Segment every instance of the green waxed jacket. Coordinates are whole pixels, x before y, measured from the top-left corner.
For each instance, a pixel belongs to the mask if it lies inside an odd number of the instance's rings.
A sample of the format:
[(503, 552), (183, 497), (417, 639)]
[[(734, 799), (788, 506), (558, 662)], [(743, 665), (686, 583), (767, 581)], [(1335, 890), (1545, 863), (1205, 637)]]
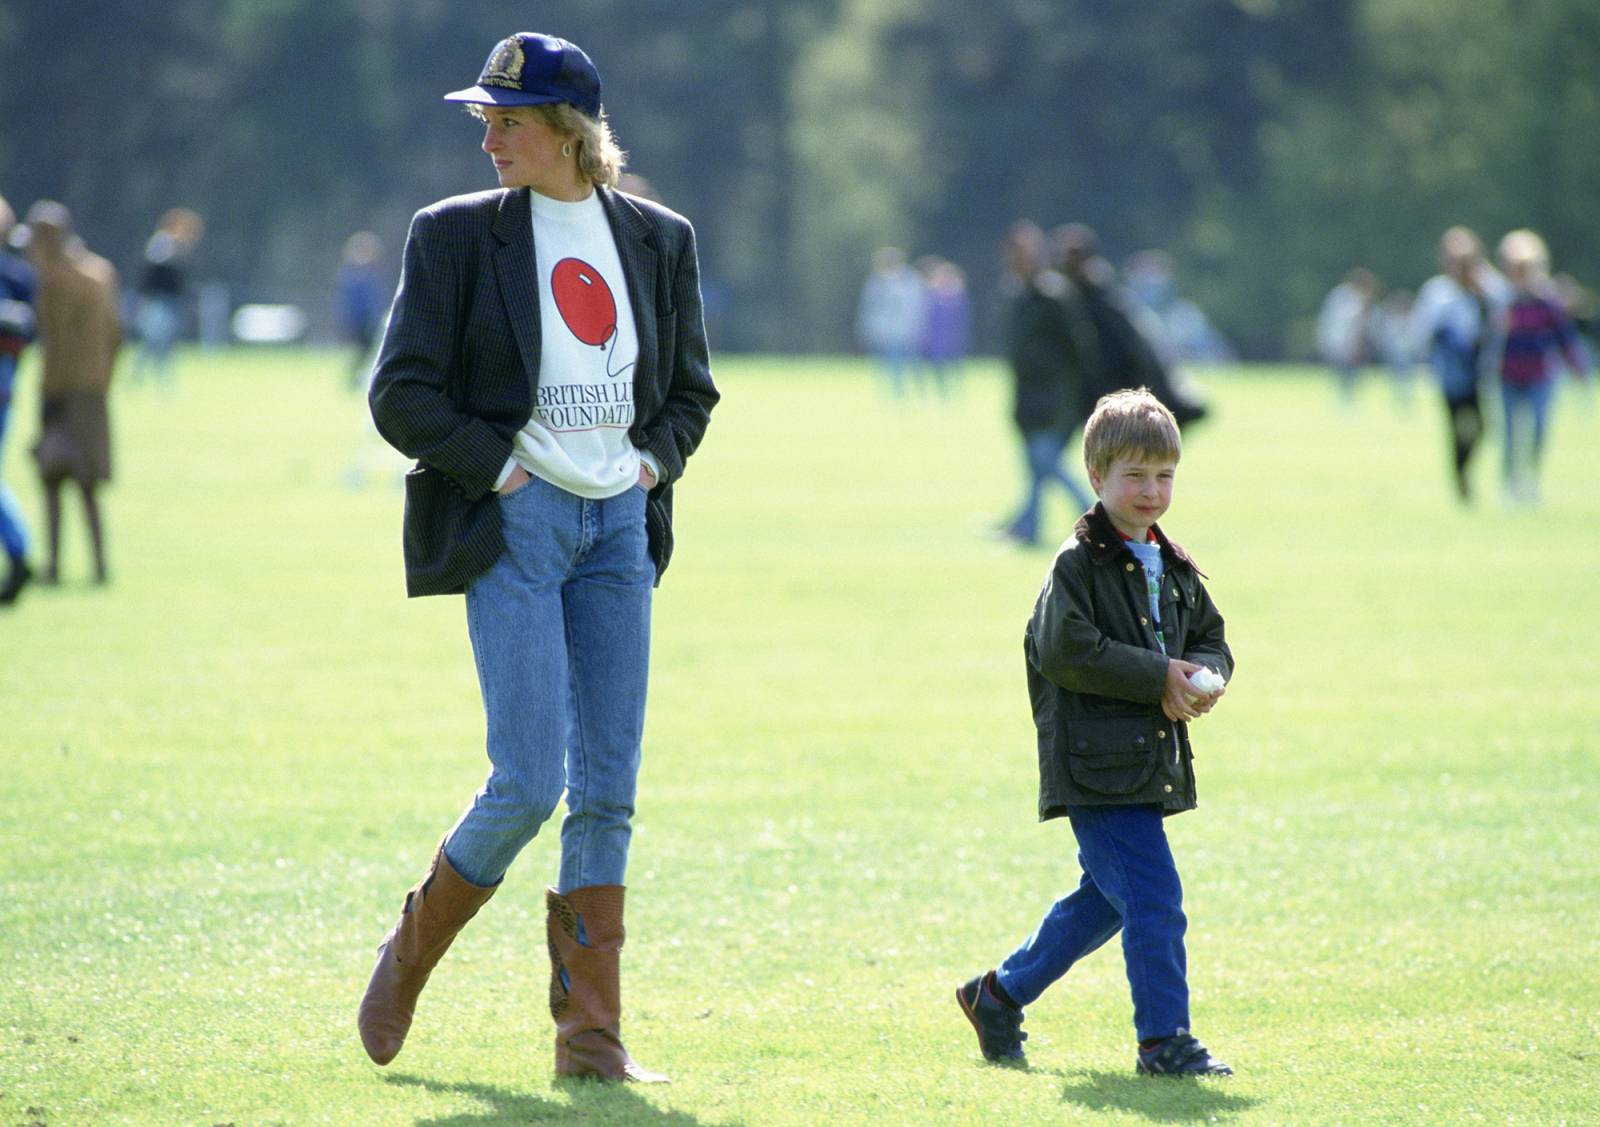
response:
[(1150, 617), (1149, 592), (1143, 569), (1098, 504), (1076, 526), (1074, 536), (1062, 547), (1046, 580), (1025, 633), (1028, 684), (1036, 730), (1040, 776), (1039, 812), (1041, 820), (1063, 815), (1071, 805), (1158, 804), (1169, 814), (1196, 806), (1193, 758), (1187, 724), (1168, 721), (1161, 708), (1168, 658), (1173, 657), (1207, 665), (1231, 681), (1234, 666), (1221, 617), (1201, 581), (1201, 573), (1183, 550), (1155, 528), (1165, 566), (1160, 598), (1163, 653)]

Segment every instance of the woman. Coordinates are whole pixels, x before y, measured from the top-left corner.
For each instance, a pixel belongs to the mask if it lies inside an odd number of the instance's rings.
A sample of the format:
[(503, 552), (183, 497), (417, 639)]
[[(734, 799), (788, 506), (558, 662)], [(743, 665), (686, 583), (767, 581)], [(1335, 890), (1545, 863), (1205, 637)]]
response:
[(1441, 238), (1442, 272), (1423, 283), (1411, 312), (1408, 333), (1414, 354), (1426, 356), (1442, 393), (1450, 424), (1456, 486), (1461, 502), (1470, 501), (1469, 465), (1484, 428), (1480, 391), (1481, 374), (1494, 355), (1494, 330), (1508, 297), (1504, 279), (1484, 261), (1481, 242), (1472, 230), (1459, 226), (1448, 229)]
[(488, 779), (445, 838), (383, 945), (358, 1017), (363, 1042), (375, 1062), (386, 1063), (401, 1049), (420, 989), (457, 932), (494, 893), (508, 867), (566, 794), (558, 885), (546, 893), (557, 1074), (664, 1081), (633, 1063), (619, 1037), (618, 953), (623, 941), (623, 891), (644, 716), (651, 592), (671, 554), (671, 490), (701, 438), (718, 395), (709, 372), (692, 227), (673, 211), (614, 190), (623, 161), (601, 109), (599, 76), (586, 54), (569, 41), (521, 32), (496, 45), (475, 86), (444, 96), (468, 105), (485, 126), (482, 147), (494, 164), (501, 189), (444, 200), (415, 215), (369, 398), (380, 433), (418, 464), (407, 477), (404, 550), (410, 596), (465, 592), (468, 623), (487, 719)]

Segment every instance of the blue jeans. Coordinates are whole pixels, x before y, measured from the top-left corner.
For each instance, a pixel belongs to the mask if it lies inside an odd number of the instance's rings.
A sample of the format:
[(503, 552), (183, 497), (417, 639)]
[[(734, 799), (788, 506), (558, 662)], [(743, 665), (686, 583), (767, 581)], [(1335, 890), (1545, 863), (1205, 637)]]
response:
[[(1508, 485), (1515, 484), (1521, 476), (1536, 480), (1542, 458), (1550, 410), (1556, 392), (1557, 380), (1547, 379), (1530, 385), (1501, 384), (1504, 434), (1504, 479)], [(1524, 429), (1521, 419), (1528, 415), (1531, 433), (1526, 443), (1520, 437)]]
[(1068, 813), (1080, 850), (1079, 861), (1084, 873), (1078, 889), (1052, 906), (1034, 933), (1000, 965), (996, 974), (1002, 987), (1019, 1006), (1028, 1006), (1075, 964), (1122, 930), (1126, 968), (1134, 1005), (1134, 1023), (1139, 1041), (1165, 1037), (1190, 1027), (1181, 885), (1157, 805), (1071, 807)]
[[(11, 561), (21, 561), (26, 554), (28, 545), (26, 527), (14, 498), (7, 487), (0, 480), (0, 544)], [(0, 453), (4, 448), (4, 439), (8, 423), (17, 358), (8, 354), (0, 354)]]
[(516, 856), (552, 814), (565, 789), (568, 812), (561, 829), (560, 892), (593, 885), (624, 884), (642, 742), (648, 667), (650, 609), (655, 570), (647, 549), (644, 490), (635, 486), (612, 498), (588, 501), (536, 477), (496, 503), (500, 504), (506, 547), (496, 565), (467, 585), (466, 600), (470, 635), (487, 718), (488, 779), (444, 841), (446, 857), (462, 876), (481, 887), (498, 883)]
[(1045, 485), (1052, 481), (1058, 483), (1074, 499), (1079, 514), (1093, 507), (1093, 499), (1062, 466), (1061, 459), (1071, 434), (1052, 429), (1037, 429), (1023, 431), (1024, 454), (1029, 480), (1023, 506), (1009, 527), (1010, 533), (1019, 540), (1031, 542), (1036, 538)]

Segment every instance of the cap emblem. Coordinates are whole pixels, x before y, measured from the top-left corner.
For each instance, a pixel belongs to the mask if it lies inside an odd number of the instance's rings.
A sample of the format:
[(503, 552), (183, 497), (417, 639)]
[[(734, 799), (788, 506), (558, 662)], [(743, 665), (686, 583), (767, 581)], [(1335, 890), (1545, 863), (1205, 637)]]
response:
[(525, 61), (524, 51), (519, 37), (514, 36), (501, 41), (490, 57), (479, 80), (479, 84), (507, 87), (520, 90), (522, 85), (522, 73)]

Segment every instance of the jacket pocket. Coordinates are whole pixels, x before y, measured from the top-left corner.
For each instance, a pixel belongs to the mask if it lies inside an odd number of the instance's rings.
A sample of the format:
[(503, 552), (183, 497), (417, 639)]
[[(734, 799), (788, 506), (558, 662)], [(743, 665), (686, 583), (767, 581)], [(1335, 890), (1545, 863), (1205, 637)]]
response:
[(489, 568), (503, 549), (497, 494), (489, 493), (474, 502), (467, 502), (459, 489), (440, 471), (420, 466), (406, 475), (403, 547), (409, 590), (416, 595), (458, 591), (466, 580)]
[(1100, 716), (1074, 717), (1067, 724), (1067, 766), (1073, 782), (1084, 790), (1107, 796), (1125, 796), (1137, 792), (1148, 783), (1160, 765), (1158, 724), (1151, 716), (1141, 714), (1136, 716)]

